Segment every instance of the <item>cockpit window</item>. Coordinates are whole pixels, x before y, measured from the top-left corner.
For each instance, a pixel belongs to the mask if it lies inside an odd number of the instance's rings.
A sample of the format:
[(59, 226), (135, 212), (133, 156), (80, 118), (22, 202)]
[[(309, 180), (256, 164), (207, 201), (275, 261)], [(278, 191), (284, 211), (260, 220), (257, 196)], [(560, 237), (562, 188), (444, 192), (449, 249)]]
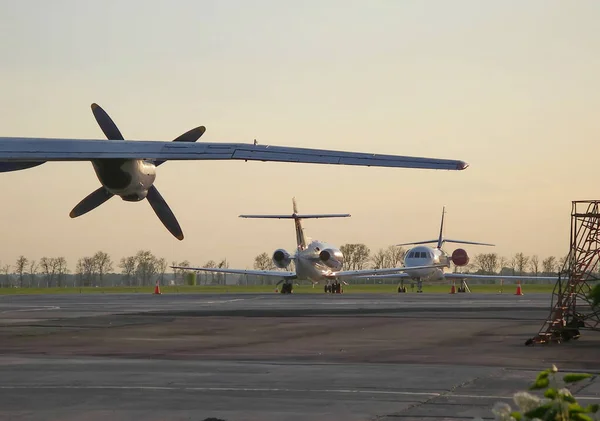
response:
[(411, 252), (408, 254), (408, 258), (413, 258), (414, 256), (414, 252)]

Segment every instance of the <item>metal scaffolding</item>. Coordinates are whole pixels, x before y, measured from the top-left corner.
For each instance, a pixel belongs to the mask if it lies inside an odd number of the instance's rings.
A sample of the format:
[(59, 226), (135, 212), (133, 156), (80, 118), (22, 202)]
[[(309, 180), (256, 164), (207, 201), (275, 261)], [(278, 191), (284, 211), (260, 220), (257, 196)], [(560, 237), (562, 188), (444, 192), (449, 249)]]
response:
[(553, 290), (550, 314), (537, 335), (527, 341), (526, 345), (557, 343), (579, 338), (582, 330), (593, 330), (600, 331), (600, 309), (592, 307), (592, 301), (589, 297), (591, 289), (599, 281), (600, 259), (600, 201), (572, 201), (570, 244), (568, 256), (559, 274), (559, 278)]

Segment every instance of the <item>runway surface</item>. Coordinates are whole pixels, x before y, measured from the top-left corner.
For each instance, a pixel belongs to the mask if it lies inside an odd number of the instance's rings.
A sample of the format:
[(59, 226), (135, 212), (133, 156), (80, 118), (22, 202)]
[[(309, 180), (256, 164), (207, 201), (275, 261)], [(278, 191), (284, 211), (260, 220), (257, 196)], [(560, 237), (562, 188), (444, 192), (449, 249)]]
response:
[[(549, 294), (408, 294), (296, 295), (260, 294), (187, 295), (102, 294), (49, 296), (0, 296), (0, 419), (29, 420), (202, 420), (212, 417), (225, 420), (406, 420), (494, 418), (490, 410), (496, 401), (510, 402), (513, 392), (526, 389), (538, 371), (554, 363), (563, 370), (600, 372), (598, 353), (600, 339), (593, 333), (584, 333), (580, 340), (560, 345), (524, 347), (525, 340), (535, 335), (549, 313)], [(575, 390), (584, 403), (600, 402), (600, 385), (592, 379)]]

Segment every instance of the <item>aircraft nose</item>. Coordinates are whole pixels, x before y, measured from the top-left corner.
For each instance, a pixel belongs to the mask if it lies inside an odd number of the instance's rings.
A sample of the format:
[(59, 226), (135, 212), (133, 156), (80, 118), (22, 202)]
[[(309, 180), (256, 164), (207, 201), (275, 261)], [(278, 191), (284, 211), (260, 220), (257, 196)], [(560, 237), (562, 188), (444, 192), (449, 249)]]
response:
[(457, 165), (457, 169), (459, 170), (463, 170), (470, 166), (469, 165), (469, 164), (463, 161), (459, 161), (459, 163)]

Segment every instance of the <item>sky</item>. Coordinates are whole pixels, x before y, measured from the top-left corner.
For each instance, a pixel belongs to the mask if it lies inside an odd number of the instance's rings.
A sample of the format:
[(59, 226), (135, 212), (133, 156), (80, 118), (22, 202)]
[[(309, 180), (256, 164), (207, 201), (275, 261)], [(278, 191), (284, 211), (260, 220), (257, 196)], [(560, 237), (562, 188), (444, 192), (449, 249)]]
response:
[(0, 262), (13, 264), (20, 254), (32, 259), (65, 256), (72, 271), (77, 259), (103, 249), (116, 261), (143, 248), (170, 261), (187, 260), (196, 265), (227, 258), (231, 267), (250, 268), (256, 254), (295, 247), (293, 222), (284, 220), (250, 220), (238, 218), (241, 213), (292, 213), (292, 197), (296, 197), (300, 212), (351, 213), (351, 218), (304, 221), (307, 236), (335, 244), (366, 243), (373, 251), (396, 243), (436, 238), (443, 205), (447, 209), (445, 234), (449, 238), (495, 243), (495, 248), (469, 246), (469, 254), (494, 251), (507, 257), (517, 253), (561, 256), (568, 253), (571, 201), (600, 198), (597, 174), (600, 133), (600, 26), (600, 3), (594, 0), (564, 1), (391, 0), (387, 1), (313, 0), (290, 2), (271, 0), (168, 1), (148, 0), (54, 0), (1, 0), (0, 5), (0, 136), (104, 138), (91, 113), (90, 104), (96, 101), (112, 116), (127, 140), (170, 140), (198, 125), (207, 126), (202, 141), (269, 144), (464, 160), (471, 165), (464, 171), (447, 171), (231, 161), (173, 161), (159, 167), (155, 184), (181, 223), (186, 239), (178, 242), (160, 223), (147, 201), (133, 203), (114, 198), (79, 219), (68, 218), (71, 208), (100, 185), (89, 162), (53, 162), (28, 170), (0, 174)]

